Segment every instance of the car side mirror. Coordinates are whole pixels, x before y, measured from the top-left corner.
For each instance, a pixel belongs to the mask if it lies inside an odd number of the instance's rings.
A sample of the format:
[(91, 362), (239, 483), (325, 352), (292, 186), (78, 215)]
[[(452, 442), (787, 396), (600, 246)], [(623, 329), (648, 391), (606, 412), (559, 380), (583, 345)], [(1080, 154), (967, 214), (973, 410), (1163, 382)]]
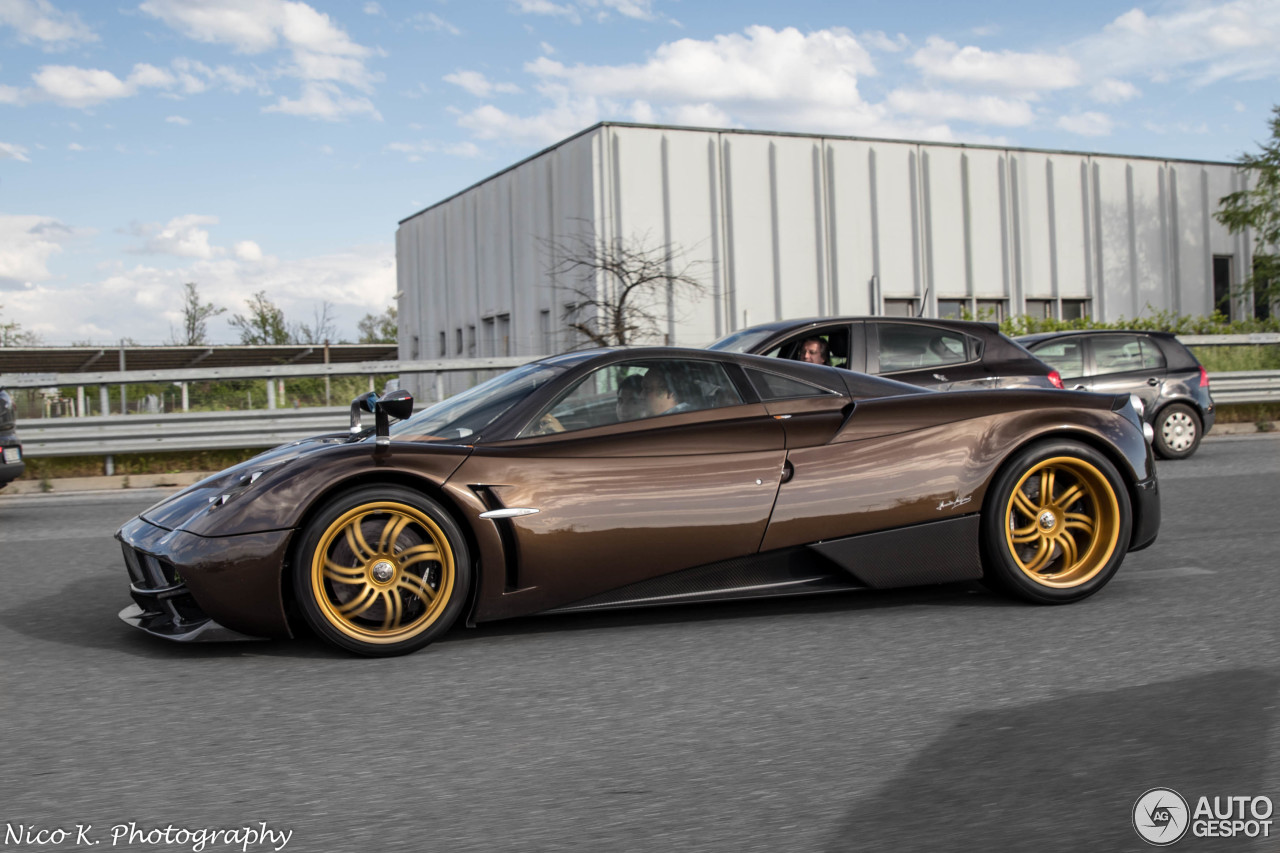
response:
[(413, 399), (411, 394), (404, 390), (396, 390), (379, 397), (374, 391), (367, 392), (352, 400), (350, 412), (350, 434), (355, 435), (362, 431), (362, 412), (372, 412), (375, 416), (376, 445), (389, 446), (389, 419), (404, 420), (411, 416), (413, 408)]

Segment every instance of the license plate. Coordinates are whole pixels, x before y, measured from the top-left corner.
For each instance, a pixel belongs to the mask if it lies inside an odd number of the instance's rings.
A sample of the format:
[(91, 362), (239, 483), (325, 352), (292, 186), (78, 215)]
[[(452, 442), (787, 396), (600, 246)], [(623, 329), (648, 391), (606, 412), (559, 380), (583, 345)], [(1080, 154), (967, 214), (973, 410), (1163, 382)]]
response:
[(9, 464), (15, 463), (21, 461), (21, 449), (17, 447), (8, 447), (3, 449), (3, 459), (4, 463)]

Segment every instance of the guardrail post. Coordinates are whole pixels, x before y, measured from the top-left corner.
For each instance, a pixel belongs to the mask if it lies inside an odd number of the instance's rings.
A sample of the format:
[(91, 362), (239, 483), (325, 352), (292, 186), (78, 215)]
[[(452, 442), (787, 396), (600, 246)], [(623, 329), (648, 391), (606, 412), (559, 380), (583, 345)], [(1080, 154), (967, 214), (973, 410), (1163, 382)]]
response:
[(112, 455), (109, 454), (104, 457), (104, 472), (105, 476), (112, 476), (114, 473), (114, 459)]
[(267, 400), (267, 409), (271, 410), (276, 408), (276, 392), (275, 381), (272, 377), (266, 380)]
[(105, 385), (99, 385), (99, 393), (100, 415), (106, 415), (110, 414), (109, 403), (109, 388)]
[(84, 386), (77, 386), (76, 391), (76, 408), (75, 417), (85, 417), (85, 391)]
[(181, 402), (182, 410), (184, 413), (189, 411), (189, 394), (188, 383), (184, 382), (180, 383), (181, 391)]

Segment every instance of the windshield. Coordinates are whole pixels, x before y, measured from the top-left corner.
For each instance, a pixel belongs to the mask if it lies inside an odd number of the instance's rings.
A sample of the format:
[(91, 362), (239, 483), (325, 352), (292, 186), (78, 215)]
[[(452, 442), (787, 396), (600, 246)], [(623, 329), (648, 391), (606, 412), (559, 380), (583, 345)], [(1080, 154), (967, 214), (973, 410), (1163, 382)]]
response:
[(776, 330), (770, 329), (745, 329), (730, 334), (709, 345), (707, 349), (727, 352), (748, 353), (753, 352), (768, 339), (776, 334)]
[(405, 440), (457, 440), (477, 436), (500, 416), (550, 381), (568, 370), (577, 359), (562, 358), (551, 361), (543, 361), (525, 365), (500, 375), (459, 394), (434, 404), (406, 421), (393, 425), (390, 430), (392, 436)]

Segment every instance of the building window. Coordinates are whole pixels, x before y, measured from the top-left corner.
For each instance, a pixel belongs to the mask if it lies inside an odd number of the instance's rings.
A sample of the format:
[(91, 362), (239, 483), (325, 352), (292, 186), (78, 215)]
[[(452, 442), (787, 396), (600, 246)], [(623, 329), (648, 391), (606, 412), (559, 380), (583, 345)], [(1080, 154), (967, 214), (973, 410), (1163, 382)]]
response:
[(978, 321), (999, 323), (1005, 319), (1006, 311), (1006, 300), (1000, 299), (977, 299), (974, 316)]
[(945, 299), (939, 298), (937, 304), (937, 315), (939, 318), (958, 319), (962, 319), (969, 310), (968, 299)]
[(447, 356), (447, 333), (442, 330), (439, 334), (439, 357), (443, 358)]
[(463, 349), (464, 345), (463, 340), (463, 332), (460, 327), (456, 329), (456, 339), (455, 354), (459, 356), (463, 355)]
[(1222, 256), (1214, 255), (1213, 260), (1213, 310), (1221, 313), (1230, 320), (1232, 316), (1231, 293), (1231, 278), (1232, 256)]
[(482, 318), (483, 332), (483, 350), (481, 355), (490, 357), (497, 356), (496, 326), (494, 317)]
[(511, 338), (511, 322), (509, 314), (501, 314), (496, 317), (497, 323), (497, 342), (500, 350), (499, 354), (504, 357), (512, 355)]
[(540, 311), (539, 320), (539, 329), (543, 354), (552, 354), (555, 350), (554, 346), (553, 333), (551, 321), (551, 312), (548, 308)]
[(1026, 314), (1030, 317), (1037, 319), (1053, 319), (1055, 315), (1054, 309), (1055, 305), (1055, 301), (1050, 299), (1026, 299)]
[(885, 316), (897, 316), (912, 317), (917, 315), (916, 306), (917, 300), (913, 298), (906, 299), (898, 298), (886, 298), (884, 301), (884, 310), (883, 312)]
[(1090, 316), (1090, 300), (1084, 299), (1063, 299), (1061, 302), (1061, 319), (1065, 321), (1077, 320)]
[(467, 325), (466, 354), (468, 358), (474, 358), (477, 354), (476, 325)]

